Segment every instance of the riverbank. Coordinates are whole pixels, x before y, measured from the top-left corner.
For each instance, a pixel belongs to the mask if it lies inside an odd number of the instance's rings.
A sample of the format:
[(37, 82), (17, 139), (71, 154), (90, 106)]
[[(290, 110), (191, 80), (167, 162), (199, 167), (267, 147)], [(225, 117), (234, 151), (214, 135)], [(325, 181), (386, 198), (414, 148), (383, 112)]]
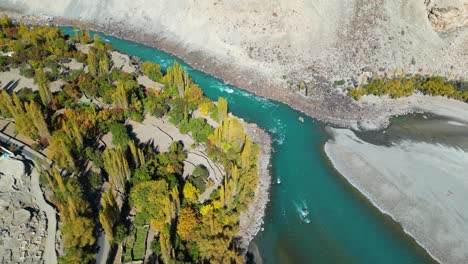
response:
[[(244, 65), (231, 64), (227, 65), (220, 59), (210, 54), (190, 49), (184, 44), (162, 36), (147, 33), (141, 30), (135, 30), (130, 26), (120, 23), (113, 23), (103, 24), (86, 21), (80, 21), (61, 17), (25, 15), (11, 10), (2, 11), (18, 21), (34, 24), (50, 24), (56, 26), (69, 26), (75, 24), (83, 25), (97, 31), (120, 38), (128, 39), (174, 54), (182, 59), (193, 68), (203, 71), (234, 85), (260, 96), (284, 103), (299, 111), (316, 119), (335, 126), (364, 130), (377, 130), (388, 126), (390, 118), (395, 115), (403, 115), (422, 111), (421, 109), (434, 109), (441, 105), (445, 107), (452, 107), (453, 100), (441, 97), (435, 105), (431, 96), (416, 95), (406, 98), (402, 98), (395, 100), (387, 100), (383, 98), (381, 104), (376, 103), (376, 99), (371, 102), (357, 102), (345, 94), (342, 90), (334, 88), (332, 80), (337, 78), (334, 74), (323, 76), (324, 72), (314, 77), (319, 80), (314, 83), (310, 92), (313, 96), (304, 96), (302, 92), (297, 92), (286, 87), (290, 86), (285, 78), (280, 78), (278, 74), (263, 73)], [(466, 67), (466, 60), (460, 60), (461, 65), (465, 63), (464, 67), (460, 66), (458, 72), (459, 76), (467, 76)], [(349, 73), (350, 78), (356, 78), (362, 71), (357, 71), (353, 74)], [(413, 70), (417, 72), (417, 68), (412, 65)], [(311, 67), (310, 71), (315, 72)]]
[(401, 224), (404, 231), (416, 239), (419, 244), (426, 249), (432, 257), (442, 263), (465, 263), (468, 259), (468, 240), (466, 236), (468, 232), (468, 214), (465, 210), (468, 190), (468, 180), (466, 173), (468, 169), (468, 154), (460, 149), (439, 144), (431, 144), (423, 142), (402, 141), (394, 144), (390, 147), (371, 144), (357, 137), (352, 131), (344, 129), (329, 129), (333, 139), (328, 141), (325, 145), (325, 152), (337, 170), (356, 188), (363, 194), (381, 211), (389, 215), (397, 222)]
[(251, 124), (243, 121), (244, 128), (247, 135), (251, 138), (252, 142), (260, 146), (261, 152), (258, 158), (258, 181), (254, 199), (246, 211), (242, 212), (240, 216), (240, 226), (239, 237), (241, 238), (241, 242), (240, 246), (246, 251), (250, 243), (261, 229), (264, 223), (265, 212), (269, 199), (271, 180), (271, 175), (269, 170), (271, 157), (271, 137), (263, 130), (255, 124)]

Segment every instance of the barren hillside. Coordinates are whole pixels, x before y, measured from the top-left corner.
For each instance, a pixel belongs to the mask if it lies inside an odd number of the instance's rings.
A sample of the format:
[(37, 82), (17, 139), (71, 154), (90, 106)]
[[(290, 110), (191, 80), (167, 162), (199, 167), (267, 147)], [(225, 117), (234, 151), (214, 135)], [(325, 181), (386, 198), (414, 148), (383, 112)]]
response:
[[(350, 125), (350, 120), (365, 119), (374, 119), (381, 114), (366, 108), (359, 119), (344, 112), (356, 112), (359, 107), (340, 95), (338, 91), (329, 91), (334, 81), (344, 79), (354, 82), (363, 71), (376, 71), (384, 69), (405, 69), (409, 71), (416, 71), (421, 68), (430, 73), (448, 74), (466, 77), (468, 69), (468, 0), (377, 0), (373, 1), (353, 0), (316, 0), (312, 1), (294, 0), (206, 0), (202, 1), (188, 0), (100, 0), (59, 1), (45, 0), (1, 0), (0, 4), (2, 8), (15, 11), (20, 14), (43, 15), (90, 22), (98, 29), (144, 42), (163, 48), (180, 56), (196, 67), (216, 75), (245, 89), (288, 103), (313, 116), (339, 124)], [(305, 98), (293, 91), (302, 80), (310, 87), (309, 97)]]

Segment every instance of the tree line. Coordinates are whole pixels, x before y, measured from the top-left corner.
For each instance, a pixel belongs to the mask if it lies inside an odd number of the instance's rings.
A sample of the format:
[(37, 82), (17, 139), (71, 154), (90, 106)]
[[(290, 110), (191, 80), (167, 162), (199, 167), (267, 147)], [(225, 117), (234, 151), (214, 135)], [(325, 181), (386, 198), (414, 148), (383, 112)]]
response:
[(358, 87), (351, 87), (349, 90), (348, 95), (358, 101), (364, 95), (378, 95), (376, 96), (388, 95), (394, 99), (402, 97), (407, 97), (412, 95), (418, 91), (426, 95), (437, 96), (444, 96), (458, 100), (468, 102), (468, 84), (463, 81), (450, 81), (443, 77), (439, 76), (424, 76), (419, 74), (415, 75), (407, 74), (403, 74), (398, 75), (380, 77), (376, 76), (372, 77), (369, 82)]

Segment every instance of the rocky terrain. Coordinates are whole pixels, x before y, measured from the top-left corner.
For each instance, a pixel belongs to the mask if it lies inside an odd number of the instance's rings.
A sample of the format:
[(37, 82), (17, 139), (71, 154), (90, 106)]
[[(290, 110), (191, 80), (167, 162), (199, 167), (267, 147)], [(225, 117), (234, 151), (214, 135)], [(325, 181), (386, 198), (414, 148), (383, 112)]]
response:
[(2, 217), (0, 220), (0, 231), (2, 238), (0, 244), (0, 263), (42, 263), (44, 260), (44, 253), (47, 236), (47, 218), (44, 212), (38, 206), (32, 193), (31, 180), (26, 173), (25, 167), (21, 161), (5, 158), (0, 161), (1, 172), (0, 173), (0, 213)]
[[(416, 0), (406, 1), (318, 0), (307, 2), (297, 0), (287, 1), (223, 1), (217, 0), (201, 1), (151, 1), (147, 0), (127, 1), (63, 1), (59, 3), (49, 0), (42, 1), (4, 0), (0, 5), (5, 10), (27, 21), (41, 16), (43, 21), (67, 24), (79, 20), (87, 23), (93, 28), (161, 48), (178, 55), (195, 67), (257, 94), (284, 102), (316, 118), (342, 126), (362, 127), (369, 123), (373, 123), (370, 127), (380, 127), (387, 123), (388, 109), (376, 108), (372, 105), (359, 105), (345, 95), (345, 91), (334, 87), (334, 82), (343, 80), (347, 83), (357, 85), (361, 74), (371, 72), (404, 69), (408, 72), (416, 72), (422, 68), (425, 73), (449, 75), (453, 78), (466, 78), (468, 66), (468, 33), (467, 26), (468, 2), (464, 0)], [(397, 105), (390, 106), (394, 115), (418, 110)]]

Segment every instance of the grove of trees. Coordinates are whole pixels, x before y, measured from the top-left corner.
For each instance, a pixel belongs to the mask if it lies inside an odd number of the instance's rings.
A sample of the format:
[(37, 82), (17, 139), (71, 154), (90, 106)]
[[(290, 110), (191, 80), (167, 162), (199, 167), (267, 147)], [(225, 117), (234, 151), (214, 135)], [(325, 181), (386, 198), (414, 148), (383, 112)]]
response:
[[(124, 249), (124, 260), (138, 260), (144, 255), (145, 235), (149, 227), (158, 236), (152, 241), (153, 258), (165, 263), (241, 263), (243, 259), (236, 238), (239, 231), (239, 216), (254, 198), (258, 177), (257, 160), (260, 150), (245, 133), (242, 123), (236, 118), (228, 115), (228, 102), (221, 97), (216, 104), (203, 95), (202, 91), (177, 61), (163, 73), (159, 65), (145, 61), (136, 73), (131, 74), (113, 67), (110, 54), (111, 46), (87, 30), (75, 29), (75, 37), (64, 36), (59, 29), (46, 26), (29, 27), (13, 23), (5, 16), (0, 21), (0, 46), (3, 52), (14, 51), (13, 57), (3, 57), (0, 69), (21, 68), (23, 74), (32, 77), (38, 86), (38, 91), (24, 88), (18, 92), (2, 90), (0, 94), (0, 116), (14, 121), (16, 132), (35, 141), (35, 148), (46, 154), (53, 163), (50, 167), (46, 162), (36, 161), (42, 176), (42, 185), (51, 190), (50, 199), (59, 212), (64, 254), (59, 258), (59, 263), (91, 263), (96, 250), (95, 242), (100, 230), (104, 230), (108, 240)], [(189, 147), (174, 141), (167, 152), (161, 152), (150, 142), (139, 142), (126, 126), (126, 120), (142, 121), (145, 115), (151, 115), (168, 120), (179, 128), (180, 132), (190, 134), (198, 146), (205, 149), (211, 159), (224, 167), (226, 174), (223, 180), (216, 185), (205, 167), (199, 165), (188, 176), (184, 176), (184, 165)], [(164, 85), (162, 90), (147, 89), (136, 82), (139, 73)], [(63, 63), (72, 60), (83, 64), (83, 69), (71, 70)], [(60, 91), (52, 92), (49, 85), (59, 79), (64, 83)], [(112, 145), (102, 145), (101, 138), (108, 133), (112, 134)], [(76, 45), (88, 45), (88, 53), (79, 52)], [(218, 122), (219, 126), (215, 128), (208, 124), (209, 117)], [(210, 191), (207, 199), (200, 201), (200, 195)], [(204, 117), (194, 117), (197, 109)], [(83, 96), (90, 100), (82, 100)]]

